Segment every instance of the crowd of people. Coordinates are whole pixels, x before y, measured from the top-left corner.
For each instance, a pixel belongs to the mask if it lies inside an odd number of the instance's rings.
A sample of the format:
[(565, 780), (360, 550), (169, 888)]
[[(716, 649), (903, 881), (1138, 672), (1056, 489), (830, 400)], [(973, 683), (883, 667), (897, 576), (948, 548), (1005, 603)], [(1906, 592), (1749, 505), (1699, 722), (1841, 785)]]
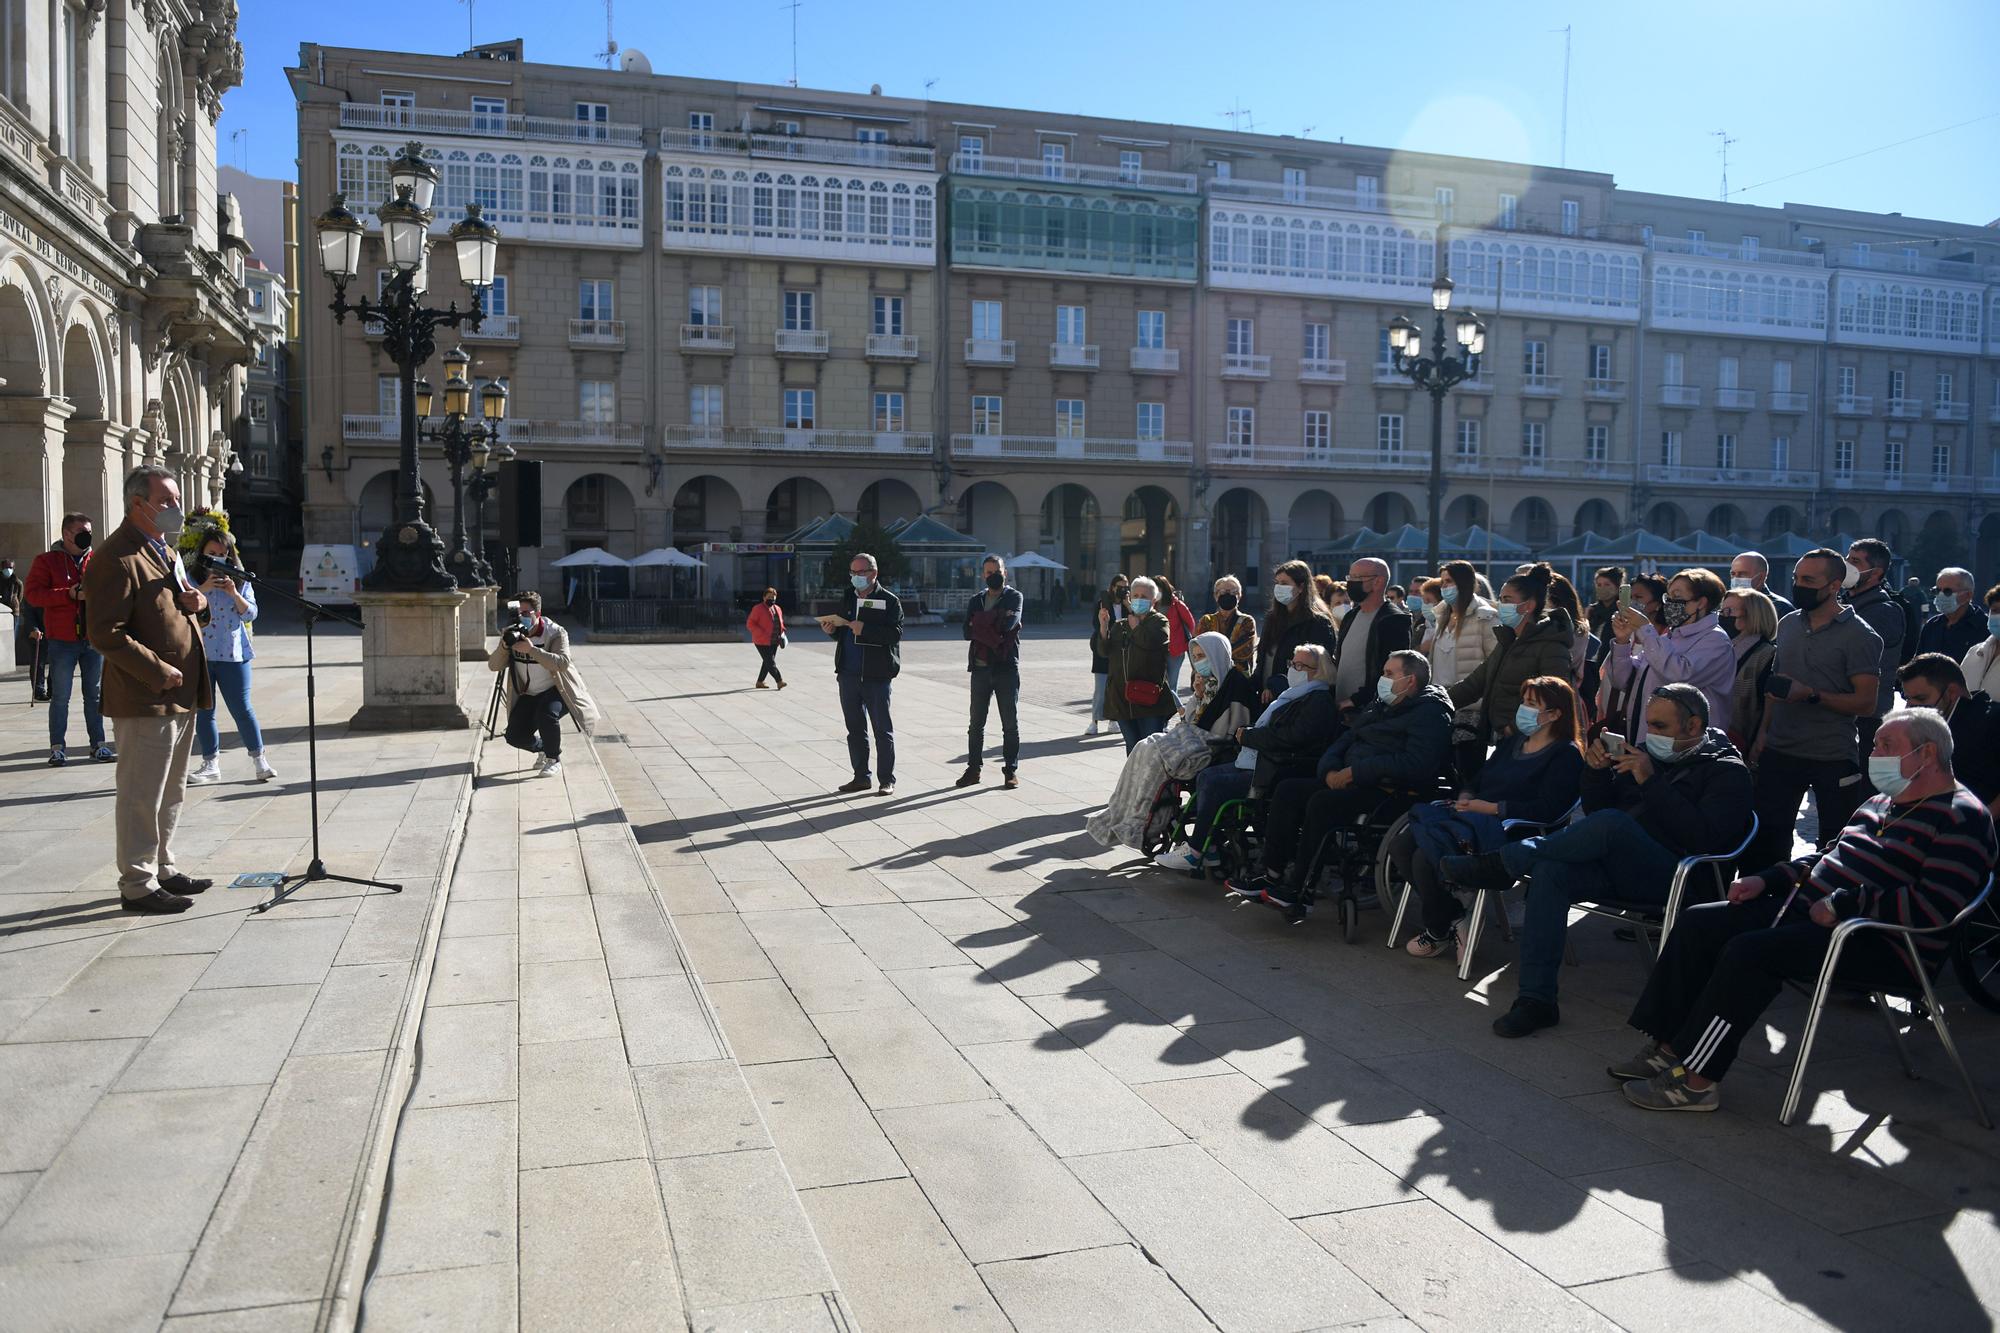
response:
[[(1547, 563), (1523, 565), (1497, 588), (1465, 560), (1401, 587), (1384, 561), (1357, 558), (1340, 581), (1293, 560), (1272, 571), (1269, 602), (1254, 615), (1237, 576), (1220, 577), (1199, 616), (1159, 577), (1117, 577), (1098, 602), (1090, 643), (1096, 686), (1089, 735), (1115, 721), (1129, 755), (1115, 790), (1087, 826), (1101, 845), (1153, 849), (1166, 810), (1179, 837), (1153, 858), (1167, 871), (1221, 876), (1228, 895), (1280, 908), (1294, 924), (1356, 862), (1333, 853), (1339, 838), (1373, 834), (1421, 916), (1410, 955), (1457, 959), (1467, 947), (1469, 905), (1522, 888), (1514, 1001), (1491, 1024), (1497, 1036), (1519, 1038), (1561, 1022), (1558, 991), (1568, 923), (1575, 906), (1610, 907), (1665, 931), (1661, 956), (1630, 1020), (1648, 1039), (1638, 1055), (1609, 1068), (1635, 1106), (1706, 1111), (1745, 1031), (1789, 978), (1810, 979), (1826, 956), (1833, 923), (1858, 915), (1926, 929), (1956, 918), (1993, 874), (2000, 791), (2000, 585), (1977, 600), (1969, 571), (1939, 570), (1921, 616), (1887, 582), (1896, 557), (1873, 537), (1799, 557), (1781, 596), (1763, 554), (1742, 552), (1728, 572), (1595, 570), (1588, 597)], [(1678, 865), (1690, 857), (1727, 865), (1735, 877), (1717, 902), (1693, 897), (1670, 923), (1663, 918)], [(1858, 985), (1911, 982), (1898, 953), (1880, 941), (1841, 956), (1841, 977)], [(1808, 793), (1817, 824), (1805, 855), (1794, 840)], [(1924, 951), (1934, 969), (1944, 946), (1928, 935)]]

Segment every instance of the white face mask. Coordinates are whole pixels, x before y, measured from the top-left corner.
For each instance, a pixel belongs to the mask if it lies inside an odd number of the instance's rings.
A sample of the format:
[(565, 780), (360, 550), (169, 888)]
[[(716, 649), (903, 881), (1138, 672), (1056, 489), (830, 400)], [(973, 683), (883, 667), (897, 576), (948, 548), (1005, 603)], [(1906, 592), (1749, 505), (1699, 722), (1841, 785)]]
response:
[(1295, 688), (1308, 683), (1310, 676), (1308, 672), (1292, 665), (1287, 672), (1288, 685)]

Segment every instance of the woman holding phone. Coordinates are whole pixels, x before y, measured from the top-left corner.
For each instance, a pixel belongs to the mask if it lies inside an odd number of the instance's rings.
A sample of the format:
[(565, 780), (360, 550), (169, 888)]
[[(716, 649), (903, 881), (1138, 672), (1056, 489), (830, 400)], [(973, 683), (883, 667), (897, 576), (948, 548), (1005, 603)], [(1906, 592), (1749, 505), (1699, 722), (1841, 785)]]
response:
[[(203, 578), (200, 564), (193, 561), (199, 589), (206, 595), (210, 614), (201, 634), (216, 698), (227, 706), (260, 783), (277, 777), (267, 758), (261, 730), (251, 699), (254, 643), (250, 627), (259, 614), (254, 589), (211, 569)], [(240, 554), (228, 527), (227, 514), (221, 511), (199, 511), (188, 517), (187, 530), (194, 535), (198, 553), (240, 570)], [(196, 715), (196, 738), (202, 762), (186, 776), (189, 785), (221, 782), (219, 763), (220, 740), (214, 703)]]

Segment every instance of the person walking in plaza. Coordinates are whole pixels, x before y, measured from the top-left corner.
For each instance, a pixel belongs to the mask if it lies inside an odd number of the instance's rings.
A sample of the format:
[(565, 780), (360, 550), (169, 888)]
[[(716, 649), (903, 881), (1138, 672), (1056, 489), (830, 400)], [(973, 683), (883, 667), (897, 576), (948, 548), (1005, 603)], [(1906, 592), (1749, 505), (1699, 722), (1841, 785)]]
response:
[(1967, 681), (1968, 690), (2000, 699), (2000, 583), (1986, 591), (1983, 599), (1987, 637), (1966, 653), (1961, 661), (1961, 669)]
[(746, 627), (761, 658), (761, 665), (753, 688), (767, 689), (766, 676), (775, 679), (779, 690), (785, 689), (785, 682), (777, 664), (776, 655), (788, 642), (783, 613), (779, 605), (777, 589), (768, 586), (757, 605), (749, 612)]
[[(1858, 754), (1864, 757), (1871, 752), (1874, 732), (1895, 703), (1895, 672), (1914, 652), (1905, 650), (1911, 628), (1909, 603), (1892, 592), (1886, 582), (1894, 556), (1888, 544), (1876, 538), (1863, 538), (1851, 543), (1845, 560), (1859, 573), (1846, 587), (1845, 599), (1848, 606), (1882, 638), (1877, 695), (1872, 711), (1856, 718)], [(1864, 787), (1863, 797), (1874, 793)]]
[(596, 722), (597, 710), (574, 664), (566, 629), (543, 614), (541, 594), (533, 591), (521, 591), (513, 599), (520, 607), (521, 619), (503, 628), (501, 641), (487, 658), (489, 669), (505, 673), (503, 698), (507, 711), (506, 742), (514, 748), (537, 755), (532, 769), (537, 776), (552, 777), (561, 775), (562, 718), (573, 712), (586, 730)]
[(1963, 568), (1948, 567), (1938, 572), (1931, 601), (1933, 613), (1923, 624), (1917, 640), (1916, 653), (1943, 653), (1958, 663), (1987, 636), (1985, 618), (1974, 606), (1975, 585), (1972, 574)]
[(25, 583), (26, 600), (42, 612), (42, 650), (48, 661), (50, 767), (67, 763), (67, 724), (75, 677), (81, 676), (85, 727), (93, 758), (104, 763), (116, 758), (106, 739), (101, 703), (102, 658), (86, 637), (88, 614), (84, 583), (93, 537), (93, 521), (85, 514), (69, 513), (62, 520), (59, 540), (33, 560)]
[(191, 580), (174, 545), (185, 526), (179, 488), (170, 470), (149, 464), (135, 469), (124, 479), (125, 520), (95, 552), (84, 573), (83, 594), (89, 643), (103, 658), (103, 713), (112, 719), (118, 743), (114, 824), (123, 911), (157, 914), (184, 912), (213, 882), (182, 872), (171, 847), (183, 804), (197, 712), (213, 705), (212, 685), (197, 623), (208, 601)]
[(1103, 595), (1097, 599), (1091, 621), (1089, 638), (1093, 678), (1092, 715), (1084, 734), (1087, 738), (1099, 734), (1100, 726), (1107, 718), (1105, 707), (1110, 667), (1102, 637), (1102, 627), (1108, 619), (1115, 622), (1127, 614), (1125, 605), (1129, 584), (1127, 576), (1121, 573), (1113, 576)]
[(1019, 739), (1017, 713), (1019, 686), (1019, 641), (1025, 603), (1021, 593), (1007, 582), (1003, 557), (990, 553), (982, 563), (983, 590), (969, 598), (964, 620), (964, 636), (969, 640), (968, 661), (971, 688), (968, 739), (968, 766), (955, 785), (962, 788), (979, 784), (982, 765), (984, 730), (991, 700), (998, 700), (1003, 742), (1002, 771), (1004, 788), (1018, 788)]
[(1178, 695), (1189, 642), (1199, 631), (1193, 613), (1167, 576), (1158, 574), (1154, 579), (1159, 592), (1160, 603), (1158, 608), (1168, 621), (1169, 629), (1167, 682), (1170, 689)]
[(1241, 581), (1232, 575), (1225, 575), (1213, 582), (1212, 591), (1216, 610), (1203, 615), (1198, 622), (1197, 634), (1222, 633), (1230, 644), (1231, 660), (1248, 676), (1255, 669), (1258, 627), (1255, 619), (1240, 608), (1243, 591)]
[(1106, 610), (1099, 610), (1100, 630), (1110, 668), (1107, 678), (1106, 714), (1118, 724), (1128, 755), (1140, 739), (1161, 730), (1178, 710), (1178, 700), (1167, 682), (1168, 620), (1157, 608), (1158, 588), (1152, 577), (1140, 576), (1129, 584), (1125, 619), (1113, 621)]
[(1737, 555), (1731, 563), (1729, 585), (1731, 589), (1751, 589), (1761, 593), (1770, 599), (1777, 618), (1781, 619), (1797, 608), (1791, 602), (1768, 586), (1770, 566), (1767, 558), (1757, 551), (1746, 551)]
[[(254, 641), (250, 626), (257, 619), (258, 609), (254, 588), (212, 571), (197, 584), (208, 601), (209, 620), (202, 628), (202, 638), (216, 694), (227, 706), (259, 783), (278, 776), (267, 759), (261, 729), (251, 701)], [(236, 568), (242, 568), (238, 547), (228, 529), (226, 512), (199, 511), (190, 517), (188, 534), (193, 536), (200, 554)], [(220, 782), (220, 741), (213, 702), (196, 716), (196, 740), (202, 763), (187, 775), (190, 785)]]
[(836, 676), (846, 729), (853, 778), (835, 790), (849, 795), (870, 789), (870, 730), (874, 732), (877, 794), (886, 797), (894, 793), (896, 753), (890, 707), (893, 681), (900, 672), (900, 648), (905, 616), (898, 596), (880, 584), (878, 562), (872, 554), (856, 553), (850, 561), (849, 588), (844, 592), (842, 613), (820, 617), (821, 629), (833, 638)]

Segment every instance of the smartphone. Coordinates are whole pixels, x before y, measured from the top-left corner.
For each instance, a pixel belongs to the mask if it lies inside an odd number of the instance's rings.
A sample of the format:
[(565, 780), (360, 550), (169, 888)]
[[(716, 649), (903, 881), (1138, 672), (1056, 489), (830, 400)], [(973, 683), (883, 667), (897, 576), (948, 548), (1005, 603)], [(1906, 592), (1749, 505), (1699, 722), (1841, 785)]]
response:
[(1782, 700), (1786, 699), (1790, 694), (1793, 684), (1792, 678), (1773, 672), (1766, 678), (1765, 693), (1770, 696)]
[(1605, 753), (1608, 757), (1615, 758), (1621, 755), (1627, 744), (1625, 737), (1617, 732), (1606, 731), (1600, 734), (1600, 739)]

